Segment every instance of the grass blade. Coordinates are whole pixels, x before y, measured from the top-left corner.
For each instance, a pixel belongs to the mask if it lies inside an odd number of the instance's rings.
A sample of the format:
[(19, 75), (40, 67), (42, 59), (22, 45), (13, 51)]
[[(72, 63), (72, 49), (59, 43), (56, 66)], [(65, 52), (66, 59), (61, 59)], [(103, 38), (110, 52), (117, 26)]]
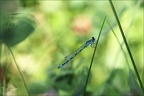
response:
[(99, 35), (97, 41), (94, 51), (92, 57), (90, 65), (88, 72), (88, 73), (85, 85), (84, 89), (83, 96), (87, 96), (86, 95), (85, 92), (86, 94), (86, 89), (88, 82), (88, 80), (89, 78), (92, 65), (95, 54), (97, 47), (100, 37), (102, 31), (106, 18), (107, 17), (105, 17), (101, 27)]
[(118, 17), (116, 11), (112, 2), (112, 0), (109, 0), (111, 6), (115, 17), (117, 22), (122, 36), (125, 44), (130, 57), (132, 63), (135, 71), (138, 78), (138, 80), (143, 91), (144, 94), (144, 90), (141, 79), (140, 78), (136, 65), (131, 52), (128, 44), (126, 39), (121, 25)]
[(123, 46), (123, 41), (121, 44), (120, 42), (112, 27), (108, 21), (107, 22), (114, 35), (122, 51), (128, 65), (129, 70), (130, 69), (130, 65), (129, 64), (128, 59), (124, 50), (122, 46)]

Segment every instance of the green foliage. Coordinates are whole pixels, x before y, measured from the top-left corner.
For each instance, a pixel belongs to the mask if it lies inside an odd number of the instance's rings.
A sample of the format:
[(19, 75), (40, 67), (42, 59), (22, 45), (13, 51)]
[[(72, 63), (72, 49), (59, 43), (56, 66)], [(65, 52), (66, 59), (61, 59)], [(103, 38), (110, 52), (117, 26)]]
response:
[(132, 71), (133, 70), (130, 70), (129, 75), (130, 89), (130, 93), (128, 94), (131, 94), (133, 96), (143, 96), (144, 95), (141, 88), (139, 86), (136, 80), (135, 79), (134, 75)]
[[(4, 64), (8, 67), (5, 70), (8, 72), (9, 82), (5, 85), (6, 77), (3, 83), (2, 88), (9, 89), (9, 90), (18, 89), (11, 95), (26, 95), (37, 96), (53, 94), (61, 96), (82, 96), (84, 91), (86, 96), (95, 96), (99, 95), (103, 96), (108, 95), (124, 96), (136, 94), (142, 94), (140, 90), (142, 90), (141, 85), (133, 68), (133, 66), (130, 62), (131, 60), (130, 55), (125, 46), (123, 46), (127, 43), (123, 43), (123, 38), (119, 30), (119, 25), (117, 23), (119, 18), (119, 24), (122, 26), (125, 38), (129, 45), (126, 46), (131, 49), (132, 57), (136, 60), (134, 60), (137, 67), (138, 73), (143, 84), (144, 83), (143, 50), (143, 39), (142, 35), (143, 33), (142, 8), (140, 8), (142, 1), (140, 0), (138, 2), (132, 1), (120, 1), (114, 0), (113, 5), (115, 6), (112, 11), (109, 1), (93, 1), (95, 0), (87, 1), (86, 0), (80, 1), (67, 1), (63, 0), (59, 1), (39, 0), (21, 0), (20, 3), (24, 9), (34, 15), (26, 14), (24, 10), (20, 12), (22, 13), (1, 15), (0, 44), (0, 72), (2, 72), (2, 64)], [(96, 53), (95, 54), (94, 49), (89, 46), (79, 54), (70, 62), (63, 67), (64, 68), (58, 69), (57, 67), (64, 62), (65, 57), (70, 58), (74, 52), (80, 48), (88, 39), (89, 41), (91, 37), (95, 37), (99, 42), (96, 49)], [(113, 13), (115, 9), (116, 11), (117, 19), (115, 19)], [(107, 17), (106, 22), (102, 25), (105, 16)], [(8, 46), (3, 46), (2, 43), (3, 43)], [(38, 26), (36, 26), (36, 22), (38, 22)], [(99, 39), (96, 37), (102, 37)], [(90, 60), (91, 62), (91, 68), (90, 65)], [(101, 30), (101, 33), (98, 32)], [(12, 45), (12, 49), (10, 48)]]
[(10, 14), (12, 15), (4, 15), (2, 14), (0, 19), (1, 21), (1, 23), (0, 28), (1, 26), (0, 33), (0, 41), (4, 43), (9, 46), (13, 46), (23, 41), (24, 40), (34, 31), (36, 23), (35, 22), (32, 18), (34, 18), (29, 14), (22, 14), (20, 13), (16, 15), (12, 14), (14, 15)]

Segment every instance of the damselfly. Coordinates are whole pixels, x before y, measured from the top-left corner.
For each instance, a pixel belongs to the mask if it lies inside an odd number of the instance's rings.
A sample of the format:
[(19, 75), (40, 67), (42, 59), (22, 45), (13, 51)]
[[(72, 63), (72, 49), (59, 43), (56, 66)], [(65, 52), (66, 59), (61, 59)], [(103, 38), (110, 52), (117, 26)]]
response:
[(94, 43), (95, 45), (96, 41), (94, 37), (92, 37), (92, 39), (87, 41), (83, 46), (79, 49), (69, 58), (66, 57), (66, 59), (64, 63), (59, 66), (58, 67), (58, 68), (62, 68), (63, 66), (69, 62), (76, 56), (84, 49), (88, 46), (91, 45), (92, 47)]

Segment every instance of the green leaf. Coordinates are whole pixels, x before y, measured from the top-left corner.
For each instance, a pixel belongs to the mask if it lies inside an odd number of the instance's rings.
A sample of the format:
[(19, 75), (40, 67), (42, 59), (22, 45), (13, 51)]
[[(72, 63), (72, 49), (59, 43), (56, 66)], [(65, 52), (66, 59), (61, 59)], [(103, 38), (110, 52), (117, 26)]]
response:
[(32, 19), (33, 17), (29, 14), (19, 14), (17, 15), (4, 15), (0, 17), (1, 21), (0, 28), (0, 41), (1, 41), (7, 45), (9, 46), (13, 46), (23, 41), (24, 40), (34, 31), (35, 27), (36, 24), (34, 19)]

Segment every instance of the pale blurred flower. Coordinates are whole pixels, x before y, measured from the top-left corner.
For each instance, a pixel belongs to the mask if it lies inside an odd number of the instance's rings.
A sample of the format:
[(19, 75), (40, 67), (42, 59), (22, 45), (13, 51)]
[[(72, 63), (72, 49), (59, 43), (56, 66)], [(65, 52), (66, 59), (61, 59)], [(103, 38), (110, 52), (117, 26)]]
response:
[(79, 34), (85, 34), (89, 33), (92, 28), (92, 22), (90, 18), (89, 17), (85, 17), (79, 16), (81, 17), (76, 17), (73, 22), (72, 26), (73, 30), (74, 31)]

